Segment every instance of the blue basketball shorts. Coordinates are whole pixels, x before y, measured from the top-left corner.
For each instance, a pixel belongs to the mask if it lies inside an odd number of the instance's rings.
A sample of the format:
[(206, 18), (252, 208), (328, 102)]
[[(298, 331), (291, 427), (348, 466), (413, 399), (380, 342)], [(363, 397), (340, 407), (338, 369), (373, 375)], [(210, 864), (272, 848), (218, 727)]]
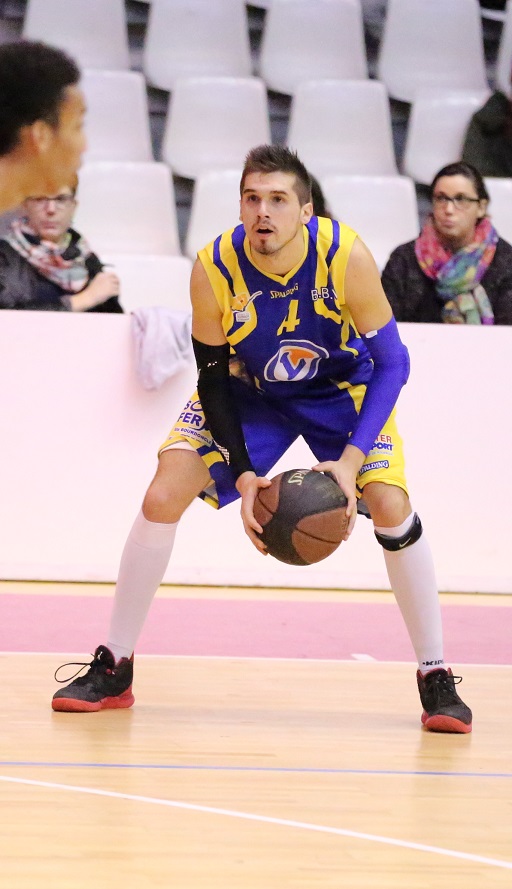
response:
[[(333, 383), (330, 390), (314, 396), (293, 396), (286, 399), (270, 399), (239, 379), (232, 376), (231, 383), (237, 404), (249, 455), (258, 476), (268, 476), (271, 469), (296, 439), (302, 436), (318, 462), (337, 460), (348, 442), (364, 397), (367, 386), (363, 384), (340, 389)], [(232, 472), (211, 438), (198, 395), (196, 391), (186, 404), (164, 443), (160, 447), (159, 454), (171, 448), (183, 446), (195, 450), (208, 467), (212, 482), (202, 493), (201, 497), (217, 509), (239, 498)], [(366, 458), (357, 478), (357, 493), (361, 497), (365, 484), (377, 481), (400, 487), (407, 492), (402, 441), (396, 427), (394, 410)]]

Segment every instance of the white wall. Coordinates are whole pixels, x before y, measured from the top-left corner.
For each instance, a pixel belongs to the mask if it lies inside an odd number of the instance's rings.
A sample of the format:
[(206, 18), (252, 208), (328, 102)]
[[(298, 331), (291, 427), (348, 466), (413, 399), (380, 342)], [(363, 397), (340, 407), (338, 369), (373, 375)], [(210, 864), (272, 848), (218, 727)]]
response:
[[(142, 390), (135, 376), (129, 316), (1, 311), (0, 332), (0, 578), (9, 579), (114, 581), (123, 544), (156, 465), (156, 450), (196, 382), (193, 365), (155, 393)], [(512, 439), (509, 387), (512, 374), (512, 328), (480, 328), (434, 325), (401, 325), (401, 333), (410, 350), (414, 370), (399, 400), (399, 426), (405, 439), (408, 475), (413, 504), (420, 514), (434, 552), (441, 590), (512, 592), (512, 571), (509, 505), (512, 501), (509, 445)], [(257, 553), (244, 535), (236, 503), (218, 513), (198, 500), (184, 516), (166, 581), (172, 583), (341, 588), (389, 588), (381, 554), (368, 520), (360, 517), (351, 540), (318, 566), (290, 567)], [(314, 459), (300, 442), (291, 449), (275, 470), (311, 465)]]

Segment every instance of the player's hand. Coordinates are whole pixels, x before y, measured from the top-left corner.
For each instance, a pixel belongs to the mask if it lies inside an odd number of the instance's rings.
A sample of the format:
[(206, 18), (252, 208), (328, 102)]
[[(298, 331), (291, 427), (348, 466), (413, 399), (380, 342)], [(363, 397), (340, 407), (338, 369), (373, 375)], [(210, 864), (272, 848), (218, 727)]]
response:
[(263, 529), (254, 516), (254, 502), (259, 489), (269, 487), (271, 483), (270, 480), (264, 477), (257, 477), (254, 472), (246, 472), (240, 475), (236, 483), (236, 487), (241, 496), (241, 515), (245, 531), (247, 535), (253, 544), (262, 554), (267, 555), (266, 547), (258, 535), (262, 533)]
[[(343, 455), (338, 461), (327, 461), (316, 465), (311, 468), (315, 471), (319, 471), (331, 474), (336, 481), (347, 498), (346, 515), (348, 519), (348, 523), (346, 533), (343, 540), (347, 540), (352, 532), (357, 518), (356, 477), (360, 467), (357, 464), (357, 460), (343, 459)], [(355, 447), (351, 451), (359, 451)]]

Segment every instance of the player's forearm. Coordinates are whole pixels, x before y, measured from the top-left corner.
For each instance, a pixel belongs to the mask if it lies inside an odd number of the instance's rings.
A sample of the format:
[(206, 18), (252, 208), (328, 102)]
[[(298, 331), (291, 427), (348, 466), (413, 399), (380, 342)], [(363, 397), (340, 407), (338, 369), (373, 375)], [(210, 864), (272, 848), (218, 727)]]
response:
[(366, 334), (363, 338), (374, 363), (374, 368), (355, 427), (350, 438), (351, 444), (367, 455), (390, 415), (401, 391), (409, 376), (409, 355), (407, 349), (400, 339), (395, 319), (393, 317), (386, 325), (377, 331)]
[(360, 448), (351, 444), (349, 439), (349, 443), (345, 447), (340, 457), (338, 462), (344, 465), (352, 473), (355, 479), (365, 460), (366, 454), (362, 452)]
[(236, 403), (231, 388), (229, 373), (229, 345), (213, 346), (200, 342), (193, 337), (193, 344), (198, 370), (198, 393), (209, 430), (226, 463), (230, 466), (236, 480), (243, 472), (255, 472), (246, 447), (243, 431)]

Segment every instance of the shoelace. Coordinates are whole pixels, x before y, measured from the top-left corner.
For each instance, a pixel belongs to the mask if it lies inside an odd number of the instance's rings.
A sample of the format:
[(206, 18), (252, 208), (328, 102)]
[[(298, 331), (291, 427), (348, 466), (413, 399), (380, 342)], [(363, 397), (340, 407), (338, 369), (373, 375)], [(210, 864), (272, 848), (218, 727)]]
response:
[(439, 674), (432, 679), (429, 691), (431, 693), (435, 692), (439, 701), (442, 702), (445, 697), (456, 695), (455, 685), (456, 685), (463, 681), (461, 676), (441, 675)]
[[(75, 678), (80, 676), (80, 674), (86, 667), (93, 671), (103, 666), (100, 659), (93, 656), (93, 660), (90, 662), (70, 662), (62, 665), (54, 672), (54, 680), (61, 684), (72, 682)], [(58, 679), (58, 673), (63, 669), (70, 666), (78, 666), (79, 668), (75, 673), (70, 676), (63, 679)], [(84, 681), (86, 677), (85, 675), (79, 678)], [(112, 673), (111, 669), (107, 669), (106, 673)]]

